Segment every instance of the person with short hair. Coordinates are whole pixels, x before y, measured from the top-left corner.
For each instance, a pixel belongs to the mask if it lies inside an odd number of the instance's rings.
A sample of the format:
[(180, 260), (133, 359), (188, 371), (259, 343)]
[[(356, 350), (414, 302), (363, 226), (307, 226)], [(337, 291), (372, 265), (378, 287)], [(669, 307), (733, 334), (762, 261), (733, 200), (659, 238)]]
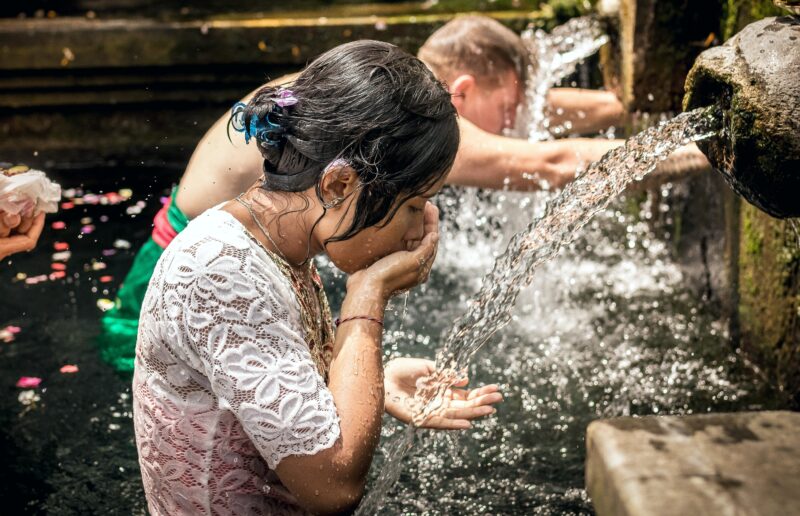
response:
[[(562, 188), (574, 179), (578, 170), (599, 159), (610, 150), (623, 144), (625, 140), (598, 138), (568, 138), (551, 141), (535, 142), (502, 136), (504, 132), (515, 127), (518, 109), (525, 100), (525, 89), (536, 65), (521, 38), (501, 23), (485, 16), (458, 16), (433, 33), (419, 50), (418, 56), (448, 87), (459, 116), (462, 145), (448, 180), (448, 184), (494, 189), (529, 191), (545, 188)], [(621, 123), (626, 112), (614, 92), (573, 88), (551, 88), (548, 93), (546, 114), (552, 127), (562, 126), (569, 120), (573, 133), (590, 134)], [(649, 184), (665, 181), (687, 173), (709, 170), (709, 163), (696, 146), (692, 144), (682, 148), (661, 164), (648, 180)]]
[[(525, 102), (525, 91), (537, 66), (529, 50), (518, 35), (498, 21), (485, 16), (470, 15), (457, 17), (433, 33), (418, 51), (418, 57), (448, 86), (459, 114), (484, 131), (500, 135), (505, 129), (514, 129), (519, 106)], [(571, 131), (576, 134), (590, 134), (621, 123), (625, 115), (624, 108), (614, 92), (574, 88), (551, 88), (548, 93), (546, 114), (554, 128), (570, 121)]]

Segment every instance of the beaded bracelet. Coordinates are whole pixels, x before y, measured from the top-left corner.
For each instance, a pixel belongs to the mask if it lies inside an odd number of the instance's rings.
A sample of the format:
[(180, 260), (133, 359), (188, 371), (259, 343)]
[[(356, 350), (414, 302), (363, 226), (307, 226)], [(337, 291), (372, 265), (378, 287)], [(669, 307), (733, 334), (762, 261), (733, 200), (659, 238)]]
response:
[(382, 327), (384, 323), (382, 319), (377, 318), (369, 316), (353, 316), (342, 319), (337, 318), (335, 321), (335, 325), (337, 328), (342, 324), (349, 321), (361, 319), (374, 322), (378, 324)]

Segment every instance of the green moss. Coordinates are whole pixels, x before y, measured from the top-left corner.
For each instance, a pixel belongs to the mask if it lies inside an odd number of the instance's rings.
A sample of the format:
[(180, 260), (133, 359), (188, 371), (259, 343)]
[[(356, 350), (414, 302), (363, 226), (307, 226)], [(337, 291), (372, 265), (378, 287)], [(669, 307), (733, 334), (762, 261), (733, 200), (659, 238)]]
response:
[(763, 243), (763, 235), (755, 228), (751, 217), (743, 216), (742, 243), (744, 252), (751, 257), (756, 259), (761, 255)]
[[(780, 391), (787, 393), (796, 406), (800, 407), (800, 236), (790, 221), (775, 219), (743, 201), (738, 219), (739, 235), (738, 256), (734, 265), (738, 270), (738, 319), (741, 347), (764, 371)], [(773, 5), (772, 0), (726, 0), (721, 29), (723, 39), (728, 39), (750, 23), (766, 17), (783, 15), (783, 11)], [(753, 120), (744, 120), (753, 114), (750, 107), (733, 104), (731, 110), (742, 125), (760, 130)], [(759, 156), (769, 156), (771, 149), (754, 149)], [(754, 135), (746, 134), (742, 137), (756, 139)]]
[(767, 17), (785, 14), (786, 13), (774, 5), (771, 0), (727, 0), (725, 7), (721, 28), (721, 32), (724, 40), (728, 39), (745, 26), (753, 22)]
[(750, 205), (743, 204), (741, 212), (741, 234), (739, 264), (739, 317), (741, 332), (742, 346), (770, 375), (779, 388), (794, 398), (795, 403), (800, 404), (800, 238), (790, 221), (775, 219)]
[(564, 23), (571, 18), (588, 14), (593, 11), (596, 0), (547, 0), (540, 3), (539, 9), (547, 20), (543, 27), (547, 30), (550, 30), (556, 26)]

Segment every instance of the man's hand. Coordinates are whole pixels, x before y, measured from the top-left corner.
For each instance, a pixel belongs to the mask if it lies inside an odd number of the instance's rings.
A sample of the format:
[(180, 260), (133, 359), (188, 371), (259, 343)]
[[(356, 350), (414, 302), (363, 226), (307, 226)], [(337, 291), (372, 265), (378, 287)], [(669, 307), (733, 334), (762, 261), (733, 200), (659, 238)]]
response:
[[(423, 428), (446, 429), (471, 429), (471, 420), (492, 414), (497, 411), (492, 405), (501, 402), (503, 398), (497, 385), (489, 385), (474, 389), (454, 388), (467, 386), (468, 379), (464, 378), (447, 391), (442, 408), (425, 422)], [(386, 411), (395, 418), (406, 423), (411, 422), (413, 414), (413, 398), (417, 388), (417, 380), (435, 373), (435, 363), (430, 360), (415, 358), (397, 358), (389, 362), (384, 369), (385, 403)]]

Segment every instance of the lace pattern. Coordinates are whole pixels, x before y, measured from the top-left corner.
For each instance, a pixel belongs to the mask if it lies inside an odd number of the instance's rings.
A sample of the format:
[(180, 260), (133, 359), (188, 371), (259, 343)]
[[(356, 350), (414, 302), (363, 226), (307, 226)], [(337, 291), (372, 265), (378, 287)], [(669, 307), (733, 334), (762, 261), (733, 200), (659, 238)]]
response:
[(281, 485), (273, 470), (285, 456), (314, 454), (333, 445), (339, 436), (339, 421), (331, 395), (309, 349), (297, 298), (290, 283), (273, 261), (229, 213), (211, 209), (191, 223), (164, 252), (154, 272), (141, 312), (133, 387), (135, 432), (145, 491), (152, 514), (274, 514), (300, 511), (293, 496)]

